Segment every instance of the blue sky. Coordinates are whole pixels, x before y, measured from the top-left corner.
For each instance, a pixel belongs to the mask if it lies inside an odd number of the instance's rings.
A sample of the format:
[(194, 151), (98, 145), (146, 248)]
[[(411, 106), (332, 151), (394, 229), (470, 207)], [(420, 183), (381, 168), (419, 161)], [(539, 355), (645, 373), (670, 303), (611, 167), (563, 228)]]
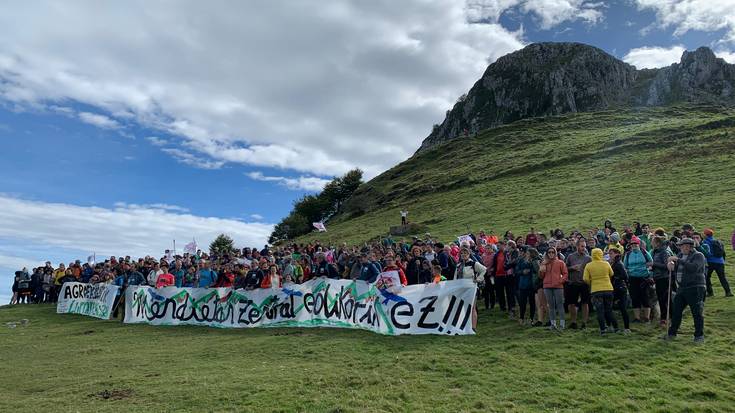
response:
[(263, 245), (272, 226), (288, 213), (294, 200), (321, 187), (329, 178), (360, 166), (369, 179), (411, 155), (453, 102), (477, 80), (489, 62), (535, 41), (571, 41), (592, 44), (639, 67), (660, 67), (677, 61), (684, 50), (707, 45), (727, 61), (735, 61), (735, 3), (731, 1), (677, 0), (624, 0), (610, 2), (529, 0), (447, 1), (430, 2), (368, 2), (360, 5), (328, 0), (317, 10), (302, 2), (259, 3), (223, 2), (208, 8), (194, 1), (178, 3), (174, 9), (164, 2), (113, 2), (4, 3), (0, 9), (0, 303), (8, 299), (12, 273), (22, 265), (32, 266), (50, 258), (55, 264), (92, 254), (159, 254), (175, 240), (181, 245), (194, 239), (204, 246), (220, 231), (233, 235), (238, 245)]

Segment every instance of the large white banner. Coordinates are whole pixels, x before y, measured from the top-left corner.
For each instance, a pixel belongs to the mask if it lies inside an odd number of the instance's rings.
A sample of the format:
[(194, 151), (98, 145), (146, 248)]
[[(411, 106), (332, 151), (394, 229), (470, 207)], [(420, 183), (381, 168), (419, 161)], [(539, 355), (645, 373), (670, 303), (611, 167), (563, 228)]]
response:
[(235, 290), (230, 288), (205, 289), (168, 287), (157, 289), (147, 286), (131, 286), (126, 290), (125, 323), (145, 323), (157, 325), (200, 325), (230, 328), (274, 327), (311, 327), (320, 326), (364, 329), (387, 335), (414, 334), (473, 334), (471, 316), (477, 288), (471, 280), (456, 280), (432, 284), (408, 286), (393, 292), (362, 281), (338, 280), (319, 278), (300, 284), (287, 284), (278, 289)]
[(75, 313), (105, 319), (109, 318), (115, 303), (115, 299), (118, 293), (119, 287), (111, 284), (90, 284), (74, 282), (67, 282), (62, 285), (58, 298), (57, 309), (57, 313)]

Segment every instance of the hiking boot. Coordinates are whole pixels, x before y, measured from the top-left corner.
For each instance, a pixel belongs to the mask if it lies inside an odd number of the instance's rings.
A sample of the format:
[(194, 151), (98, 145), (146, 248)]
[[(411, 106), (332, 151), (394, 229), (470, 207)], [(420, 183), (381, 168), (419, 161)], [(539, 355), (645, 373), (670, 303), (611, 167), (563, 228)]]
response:
[(552, 325), (550, 321), (548, 321), (543, 325), (546, 327), (550, 327)]
[(697, 336), (699, 337), (694, 337), (693, 342), (696, 344), (702, 344), (706, 341), (705, 340), (704, 336)]
[(641, 320), (639, 319), (633, 319), (631, 322), (635, 324), (640, 324), (641, 322)]
[(725, 297), (733, 297), (733, 293), (731, 292), (729, 292), (725, 294)]
[(578, 323), (574, 322), (572, 323), (571, 323), (569, 328), (575, 330), (577, 329), (577, 324)]
[(632, 334), (631, 330), (629, 329), (625, 329), (621, 332), (625, 335), (629, 335)]
[(537, 320), (537, 321), (532, 324), (533, 327), (538, 327), (543, 326), (543, 323), (542, 322)]

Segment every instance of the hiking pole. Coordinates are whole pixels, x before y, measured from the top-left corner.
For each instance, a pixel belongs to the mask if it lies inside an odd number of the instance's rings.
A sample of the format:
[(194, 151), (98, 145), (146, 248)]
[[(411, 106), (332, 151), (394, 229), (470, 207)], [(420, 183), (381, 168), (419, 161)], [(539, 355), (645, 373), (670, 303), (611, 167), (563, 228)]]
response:
[(666, 327), (667, 335), (669, 330), (670, 322), (670, 315), (672, 312), (670, 307), (671, 305), (671, 300), (672, 278), (672, 271), (670, 268), (668, 272), (669, 277), (668, 282), (667, 307), (666, 312), (667, 312), (666, 317)]

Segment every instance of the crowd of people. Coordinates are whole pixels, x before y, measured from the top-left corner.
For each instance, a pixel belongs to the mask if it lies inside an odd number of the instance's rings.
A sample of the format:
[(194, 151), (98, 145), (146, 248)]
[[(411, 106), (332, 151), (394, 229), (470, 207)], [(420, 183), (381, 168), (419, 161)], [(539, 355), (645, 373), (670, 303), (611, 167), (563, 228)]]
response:
[[(520, 324), (557, 330), (586, 328), (593, 307), (601, 335), (617, 332), (630, 333), (630, 324), (655, 322), (668, 327), (666, 338), (676, 337), (685, 307), (690, 307), (695, 326), (695, 341), (703, 341), (703, 312), (705, 297), (713, 295), (711, 276), (715, 272), (727, 298), (733, 296), (725, 274), (726, 248), (709, 227), (700, 232), (688, 223), (668, 233), (662, 228), (652, 228), (646, 224), (623, 225), (618, 231), (608, 219), (603, 226), (584, 233), (576, 230), (566, 234), (560, 229), (551, 230), (548, 235), (532, 229), (524, 236), (515, 236), (510, 230), (499, 236), (491, 231), (466, 234), (445, 244), (432, 238), (430, 234), (407, 241), (394, 241), (390, 236), (360, 246), (309, 244), (290, 244), (273, 247), (236, 249), (226, 253), (186, 253), (179, 255), (167, 250), (161, 258), (110, 257), (99, 263), (77, 261), (55, 267), (49, 261), (41, 267), (16, 271), (11, 304), (56, 302), (63, 282), (111, 283), (124, 288), (134, 285), (193, 287), (231, 287), (249, 290), (260, 288), (279, 288), (285, 283), (302, 283), (317, 277), (355, 279), (374, 282), (382, 272), (397, 271), (403, 286), (469, 278), (478, 284), (478, 298), (482, 299), (486, 310), (499, 309)], [(473, 329), (477, 324), (477, 303), (473, 315)], [(735, 230), (730, 241), (735, 251)], [(620, 313), (621, 326), (615, 314)]]

